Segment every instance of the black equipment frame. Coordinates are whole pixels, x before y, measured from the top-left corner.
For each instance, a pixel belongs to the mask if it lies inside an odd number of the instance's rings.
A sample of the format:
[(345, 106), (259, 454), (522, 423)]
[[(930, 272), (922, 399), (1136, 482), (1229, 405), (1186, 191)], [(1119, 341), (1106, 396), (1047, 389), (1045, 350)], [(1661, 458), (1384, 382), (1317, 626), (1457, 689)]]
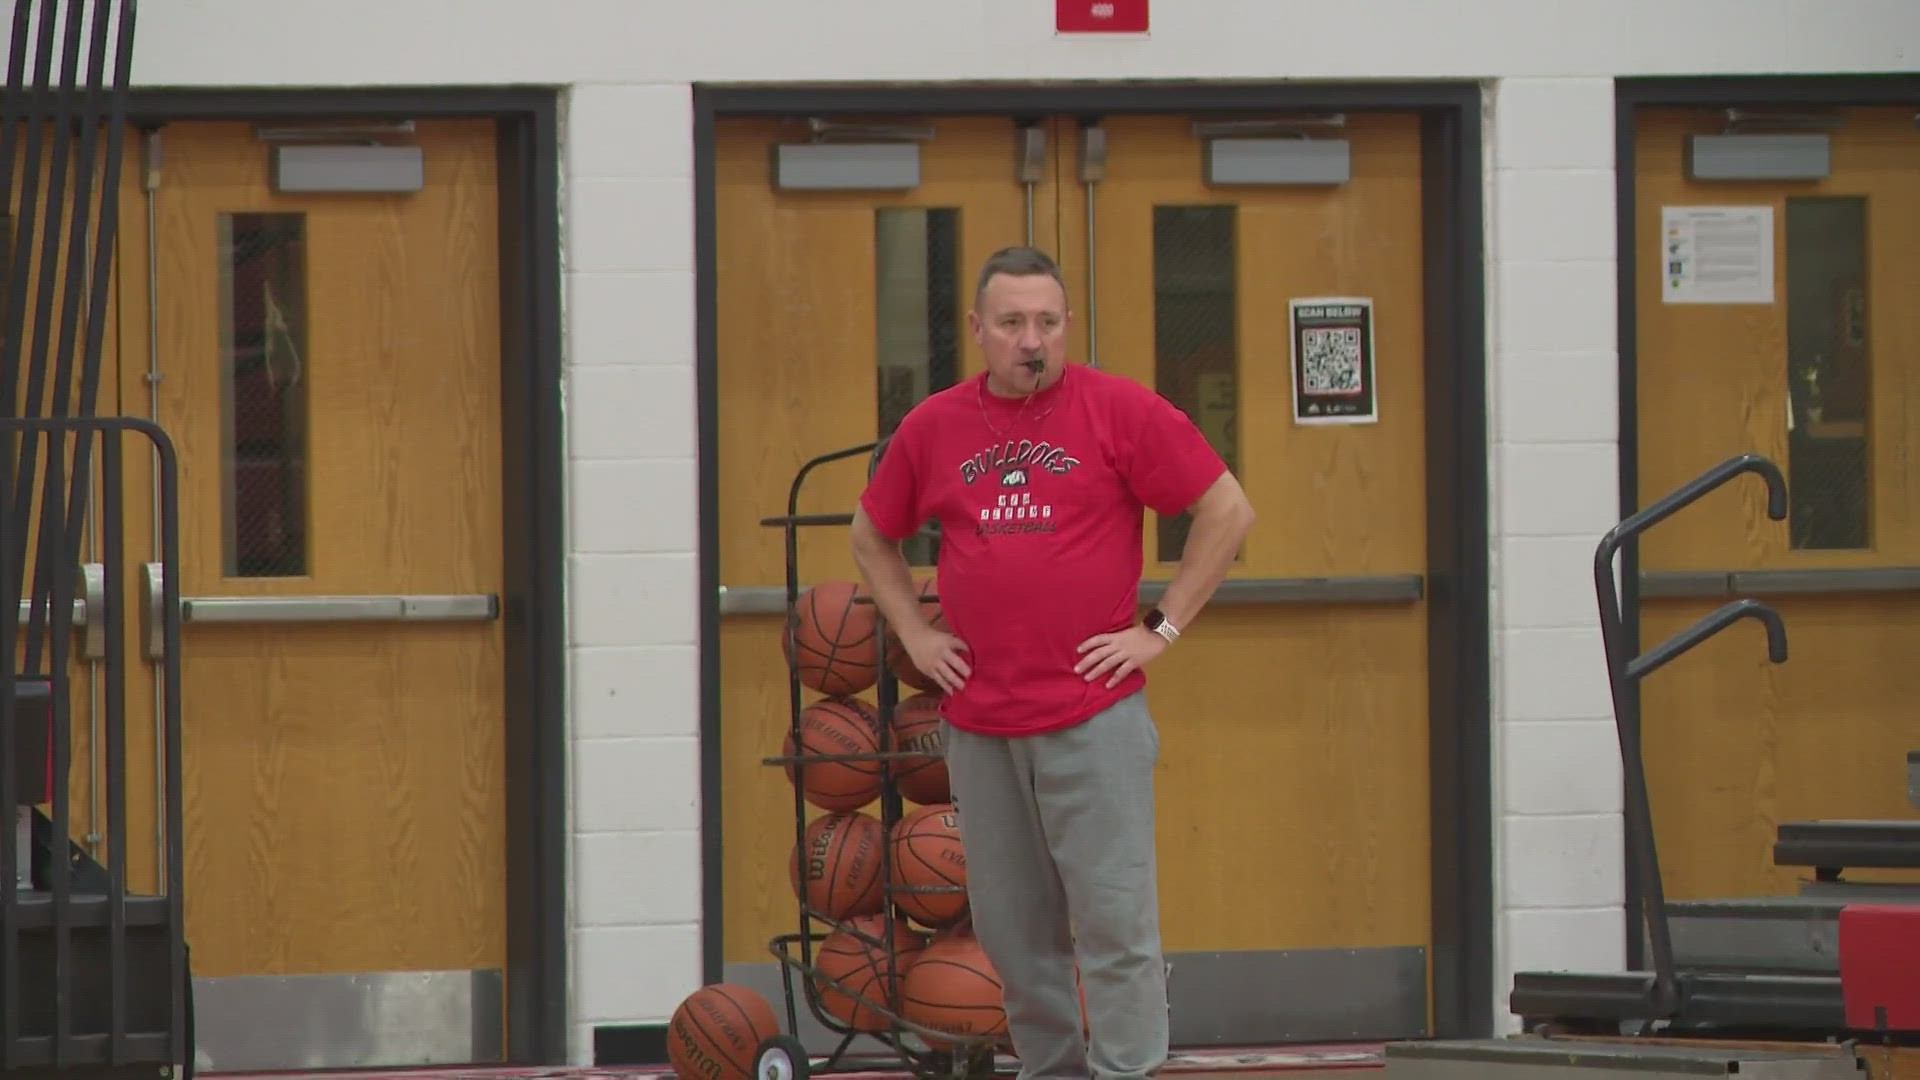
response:
[[(803, 883), (796, 898), (799, 930), (773, 937), (768, 947), (780, 963), (787, 1035), (768, 1040), (761, 1051), (785, 1054), (787, 1080), (804, 1080), (809, 1075), (866, 1071), (896, 1063), (923, 1080), (980, 1080), (1017, 1071), (997, 1068), (996, 1048), (1006, 1044), (1005, 1038), (950, 1034), (906, 1018), (898, 991), (904, 976), (894, 935), (888, 931), (883, 940), (864, 931), (853, 920), (835, 917), (808, 904)], [(786, 615), (782, 630), (787, 659), (790, 753), (766, 757), (763, 764), (791, 769), (796, 859), (805, 853), (809, 824), (804, 782), (808, 763), (878, 762), (879, 766), (881, 925), (891, 927), (904, 920), (894, 898), (900, 893), (963, 893), (965, 885), (923, 886), (896, 883), (891, 836), (904, 815), (904, 802), (894, 770), (899, 763), (936, 759), (934, 751), (896, 748), (894, 718), (900, 699), (898, 680), (887, 662), (886, 621), (870, 596), (857, 595), (854, 603), (874, 606), (878, 752), (809, 753), (802, 739), (805, 705), (798, 650), (793, 640), (803, 590), (798, 558), (798, 535), (800, 528), (849, 526), (852, 513), (799, 514), (800, 495), (808, 475), (823, 466), (866, 454), (869, 479), (886, 447), (885, 439), (822, 454), (803, 463), (790, 485), (785, 515), (762, 519), (761, 525), (784, 530)], [(834, 934), (847, 934), (867, 948), (883, 950), (885, 966), (874, 981), (883, 990), (890, 982), (895, 990), (880, 1001), (816, 967), (814, 950)], [(821, 1026), (842, 1037), (834, 1050), (814, 1064), (798, 1042), (799, 1014), (794, 984), (798, 974), (809, 1013)], [(886, 1027), (876, 1030), (856, 1028), (829, 1012), (820, 995), (824, 985), (883, 1019)], [(879, 1059), (847, 1053), (862, 1034), (891, 1051)], [(916, 1048), (902, 1037), (915, 1035), (928, 1045)], [(921, 595), (922, 602), (937, 601), (937, 595)]]
[[(10, 822), (0, 833), (0, 1024), (0, 1076), (65, 1076), (65, 1070), (85, 1070), (84, 1076), (153, 1075), (156, 1066), (192, 1072), (191, 983), (185, 935), (180, 656), (178, 465), (174, 446), (157, 424), (130, 417), (0, 417), (0, 501), (19, 494), (14, 467), (25, 458), (44, 456), (47, 471), (40, 519), (84, 518), (93, 442), (97, 439), (103, 557), (98, 617), (104, 628), (102, 699), (105, 740), (106, 865), (102, 867), (71, 842), (72, 692), (74, 575), (44, 569), (74, 566), (76, 550), (48, 523), (33, 558), (50, 588), (24, 600), (18, 575), (0, 575), (0, 657), (15, 654), (19, 627), (13, 613), (27, 606), (28, 654), (42, 638), (47, 648), (46, 671), (16, 675), (13, 664), (0, 664), (0, 804), (10, 812), (24, 801), (16, 786), (20, 722), (45, 718), (50, 784), (44, 794), (51, 813), (35, 822), (40, 837), (32, 889), (21, 889), (14, 873), (16, 836)], [(159, 541), (162, 570), (160, 679), (165, 851), (157, 895), (134, 895), (128, 888), (127, 730), (130, 627), (141, 609), (126, 602), (139, 591), (127, 556), (123, 507), (126, 441), (131, 434), (150, 442), (160, 489)], [(23, 557), (14, 527), (0, 528), (0, 565)], [(71, 501), (63, 493), (69, 451), (74, 455)]]
[[(4, 183), (0, 308), (0, 1076), (192, 1075), (191, 981), (185, 933), (180, 661), (178, 459), (167, 433), (147, 419), (97, 416), (117, 240), (136, 0), (22, 0), (14, 5), (4, 93), (0, 95), (0, 176)], [(137, 647), (157, 660), (158, 843), (152, 896), (129, 892), (128, 695)], [(128, 558), (124, 500), (128, 441), (145, 439), (153, 468), (162, 592), (160, 641), (144, 628), (143, 589)], [(102, 666), (89, 691), (105, 740), (87, 749), (98, 809), (87, 819), (92, 849), (75, 842), (73, 803), (75, 671), (84, 655)], [(81, 622), (88, 648), (74, 647)], [(91, 529), (97, 550), (82, 548)]]
[(1789, 657), (1784, 623), (1771, 606), (1751, 598), (1734, 599), (1644, 654), (1632, 656), (1630, 629), (1623, 620), (1614, 572), (1616, 555), (1643, 532), (1743, 473), (1757, 473), (1767, 482), (1769, 519), (1783, 521), (1787, 512), (1787, 488), (1781, 470), (1763, 455), (1748, 454), (1730, 458), (1609, 530), (1596, 548), (1594, 576), (1622, 758), (1625, 830), (1631, 918), (1645, 924), (1652, 969), (1616, 973), (1520, 972), (1515, 977), (1508, 1004), (1526, 1027), (1539, 1033), (1614, 1034), (1624, 1025), (1704, 1035), (1794, 1039), (1842, 1037), (1849, 1034), (1839, 976), (1773, 975), (1705, 970), (1677, 970), (1652, 820), (1642, 750), (1637, 688), (1644, 678), (1741, 618), (1754, 618), (1766, 628), (1769, 661), (1781, 665)]

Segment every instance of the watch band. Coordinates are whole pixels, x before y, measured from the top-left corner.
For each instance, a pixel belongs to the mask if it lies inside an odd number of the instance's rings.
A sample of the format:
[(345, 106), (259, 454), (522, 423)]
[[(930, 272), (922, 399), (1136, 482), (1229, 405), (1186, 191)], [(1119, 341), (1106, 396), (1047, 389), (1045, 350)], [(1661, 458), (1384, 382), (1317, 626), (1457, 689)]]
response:
[(1147, 615), (1143, 621), (1146, 627), (1170, 643), (1174, 642), (1180, 635), (1180, 631), (1168, 620), (1160, 609), (1154, 608)]

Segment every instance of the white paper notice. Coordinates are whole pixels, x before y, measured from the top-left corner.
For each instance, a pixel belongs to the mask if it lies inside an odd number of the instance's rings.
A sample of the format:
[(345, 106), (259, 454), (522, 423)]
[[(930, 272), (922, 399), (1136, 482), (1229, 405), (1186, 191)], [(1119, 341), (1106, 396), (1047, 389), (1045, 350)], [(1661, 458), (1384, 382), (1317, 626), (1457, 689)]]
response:
[(1661, 258), (1664, 302), (1675, 304), (1771, 304), (1774, 300), (1774, 217), (1772, 207), (1692, 207), (1663, 207)]

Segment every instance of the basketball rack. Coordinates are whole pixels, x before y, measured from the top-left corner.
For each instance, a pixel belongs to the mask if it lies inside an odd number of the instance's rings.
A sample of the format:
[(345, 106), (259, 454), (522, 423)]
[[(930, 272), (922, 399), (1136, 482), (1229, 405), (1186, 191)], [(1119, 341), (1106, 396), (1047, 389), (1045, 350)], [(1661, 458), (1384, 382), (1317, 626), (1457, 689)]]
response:
[[(885, 617), (876, 610), (878, 752), (806, 753), (802, 737), (803, 700), (798, 648), (792, 640), (801, 593), (797, 536), (802, 528), (850, 526), (852, 513), (799, 514), (800, 493), (808, 476), (820, 467), (866, 454), (869, 478), (885, 450), (885, 439), (824, 454), (804, 463), (791, 481), (786, 514), (761, 520), (761, 526), (783, 529), (785, 550), (785, 615), (791, 744), (796, 753), (763, 758), (763, 765), (791, 768), (796, 852), (804, 850), (808, 821), (804, 776), (808, 764), (880, 762), (881, 883), (883, 940), (808, 904), (805, 886), (797, 889), (798, 931), (772, 937), (768, 948), (780, 962), (787, 1032), (764, 1040), (758, 1049), (755, 1073), (760, 1080), (807, 1080), (808, 1076), (864, 1071), (895, 1061), (923, 1080), (980, 1080), (1014, 1073), (999, 1066), (998, 1049), (1005, 1044), (1002, 1037), (954, 1035), (905, 1018), (899, 997), (904, 975), (893, 927), (904, 919), (894, 899), (898, 893), (961, 893), (965, 886), (912, 886), (895, 883), (892, 832), (905, 814), (894, 771), (899, 763), (936, 760), (933, 751), (894, 748), (894, 718), (899, 699), (899, 683), (888, 665)], [(838, 931), (884, 952), (886, 967), (872, 984), (888, 996), (883, 1002), (824, 973), (815, 963), (815, 947)], [(815, 1061), (798, 1038), (800, 996), (815, 1020), (841, 1040), (825, 1058)], [(881, 1028), (855, 1027), (827, 1011), (820, 992), (827, 987), (851, 1000), (855, 1018), (869, 1012), (885, 1021)], [(848, 1052), (863, 1035), (886, 1049), (886, 1054), (861, 1056)], [(864, 595), (854, 602), (872, 604)]]

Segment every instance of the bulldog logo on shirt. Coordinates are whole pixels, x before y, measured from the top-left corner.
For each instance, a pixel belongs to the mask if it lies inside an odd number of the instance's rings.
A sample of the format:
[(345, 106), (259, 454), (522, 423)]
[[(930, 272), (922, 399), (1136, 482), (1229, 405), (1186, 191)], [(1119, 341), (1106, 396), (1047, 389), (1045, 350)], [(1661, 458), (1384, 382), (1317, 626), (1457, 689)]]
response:
[(1079, 466), (1081, 462), (1062, 447), (1044, 442), (1010, 440), (964, 459), (960, 464), (963, 483), (970, 488), (978, 481), (997, 474), (999, 483), (994, 503), (978, 509), (977, 536), (1047, 533), (1055, 532), (1054, 507), (1048, 503), (1035, 501), (1033, 486), (1047, 476), (1063, 476)]

